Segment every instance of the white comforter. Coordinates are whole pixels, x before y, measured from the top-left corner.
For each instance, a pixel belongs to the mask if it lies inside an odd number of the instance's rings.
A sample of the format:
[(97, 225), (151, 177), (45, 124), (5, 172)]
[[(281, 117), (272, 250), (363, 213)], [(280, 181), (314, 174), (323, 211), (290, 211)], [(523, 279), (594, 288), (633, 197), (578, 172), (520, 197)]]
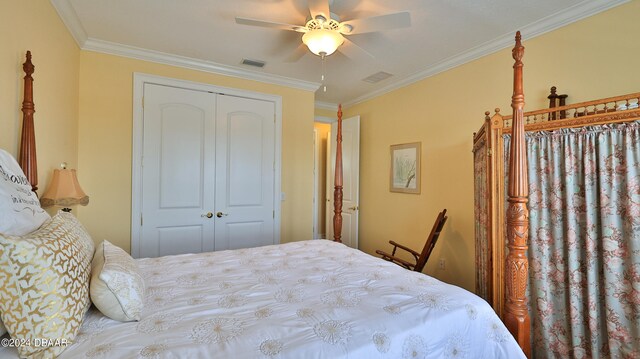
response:
[(343, 245), (323, 240), (314, 240), (258, 248), (137, 260), (147, 285), (145, 310), (139, 322), (120, 323), (106, 318), (94, 309), (89, 312), (75, 343), (62, 353), (61, 358), (393, 358), (524, 358), (522, 351), (488, 304), (478, 297), (460, 288), (446, 284), (423, 274), (411, 272)]

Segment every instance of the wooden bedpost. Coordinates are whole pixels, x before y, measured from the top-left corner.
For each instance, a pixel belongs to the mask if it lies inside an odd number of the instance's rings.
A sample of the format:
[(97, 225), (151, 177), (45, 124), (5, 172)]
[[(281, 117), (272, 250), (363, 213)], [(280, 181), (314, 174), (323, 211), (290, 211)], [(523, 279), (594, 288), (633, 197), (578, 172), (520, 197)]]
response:
[(38, 183), (36, 150), (34, 124), (33, 116), (35, 111), (33, 99), (33, 80), (32, 75), (34, 71), (34, 66), (31, 61), (31, 52), (27, 51), (26, 56), (26, 60), (23, 65), (23, 69), (25, 73), (24, 82), (24, 96), (22, 105), (23, 119), (18, 161), (22, 169), (32, 186), (32, 190), (36, 193)]
[(528, 263), (527, 254), (529, 222), (529, 215), (527, 207), (528, 197), (528, 180), (526, 148), (523, 115), (524, 102), (523, 83), (523, 68), (522, 57), (524, 53), (524, 48), (521, 43), (521, 36), (519, 30), (516, 35), (516, 44), (512, 51), (515, 62), (514, 67), (514, 89), (512, 99), (513, 116), (511, 145), (510, 150), (508, 188), (508, 207), (506, 215), (508, 248), (509, 252), (506, 258), (505, 269), (506, 300), (504, 321), (507, 327), (514, 336), (527, 357), (531, 357), (530, 338), (530, 321), (526, 299), (526, 291), (528, 275)]
[(343, 176), (342, 153), (342, 112), (341, 105), (339, 105), (337, 115), (337, 129), (336, 158), (334, 184), (334, 214), (333, 221), (334, 237), (333, 241), (341, 243), (342, 221), (343, 190)]

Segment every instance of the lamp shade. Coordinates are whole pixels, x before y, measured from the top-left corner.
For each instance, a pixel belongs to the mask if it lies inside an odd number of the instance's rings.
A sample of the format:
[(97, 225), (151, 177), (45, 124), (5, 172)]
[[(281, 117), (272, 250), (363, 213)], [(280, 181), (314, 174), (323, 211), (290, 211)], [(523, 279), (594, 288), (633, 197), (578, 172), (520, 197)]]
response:
[(331, 55), (344, 41), (344, 37), (338, 31), (323, 28), (319, 29), (314, 29), (305, 33), (302, 38), (303, 43), (308, 47), (311, 52), (319, 56), (323, 54), (326, 56)]
[(55, 205), (60, 206), (69, 206), (79, 204), (85, 206), (89, 203), (89, 198), (81, 188), (76, 175), (76, 170), (70, 169), (55, 169), (53, 175), (53, 177), (48, 188), (42, 196), (40, 201), (42, 206), (46, 207)]

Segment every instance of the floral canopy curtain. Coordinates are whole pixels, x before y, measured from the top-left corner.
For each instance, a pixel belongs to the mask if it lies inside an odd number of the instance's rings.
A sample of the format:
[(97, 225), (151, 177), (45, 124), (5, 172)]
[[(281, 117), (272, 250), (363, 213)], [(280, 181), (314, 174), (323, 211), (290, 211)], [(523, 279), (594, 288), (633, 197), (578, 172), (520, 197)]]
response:
[[(540, 132), (527, 134), (528, 167), (530, 190), (530, 241), (528, 254), (530, 263), (529, 303), (531, 308), (533, 353), (536, 358), (640, 358), (640, 121), (629, 123)], [(509, 137), (505, 137), (505, 154), (509, 152)]]

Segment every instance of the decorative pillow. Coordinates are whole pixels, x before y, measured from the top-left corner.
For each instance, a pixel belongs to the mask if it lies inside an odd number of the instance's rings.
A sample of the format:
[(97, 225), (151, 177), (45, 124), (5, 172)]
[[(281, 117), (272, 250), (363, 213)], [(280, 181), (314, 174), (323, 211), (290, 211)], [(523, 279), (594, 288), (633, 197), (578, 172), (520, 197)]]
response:
[(22, 170), (14, 158), (9, 153), (4, 150), (0, 149), (0, 219), (0, 233), (11, 235), (25, 235), (39, 228), (46, 220), (50, 219), (49, 214), (43, 210), (37, 197)]
[(89, 286), (91, 265), (94, 249), (93, 241), (84, 228), (72, 214), (61, 211), (35, 231), (25, 236), (12, 236), (0, 235), (0, 314), (5, 325), (12, 338), (32, 345), (17, 347), (20, 357), (55, 357), (64, 350), (66, 346), (72, 343), (82, 323), (86, 312), (90, 305)]
[(134, 259), (122, 249), (105, 240), (98, 247), (92, 265), (92, 273), (90, 289), (91, 300), (98, 309), (106, 316), (119, 321), (139, 321), (144, 302), (144, 282)]

